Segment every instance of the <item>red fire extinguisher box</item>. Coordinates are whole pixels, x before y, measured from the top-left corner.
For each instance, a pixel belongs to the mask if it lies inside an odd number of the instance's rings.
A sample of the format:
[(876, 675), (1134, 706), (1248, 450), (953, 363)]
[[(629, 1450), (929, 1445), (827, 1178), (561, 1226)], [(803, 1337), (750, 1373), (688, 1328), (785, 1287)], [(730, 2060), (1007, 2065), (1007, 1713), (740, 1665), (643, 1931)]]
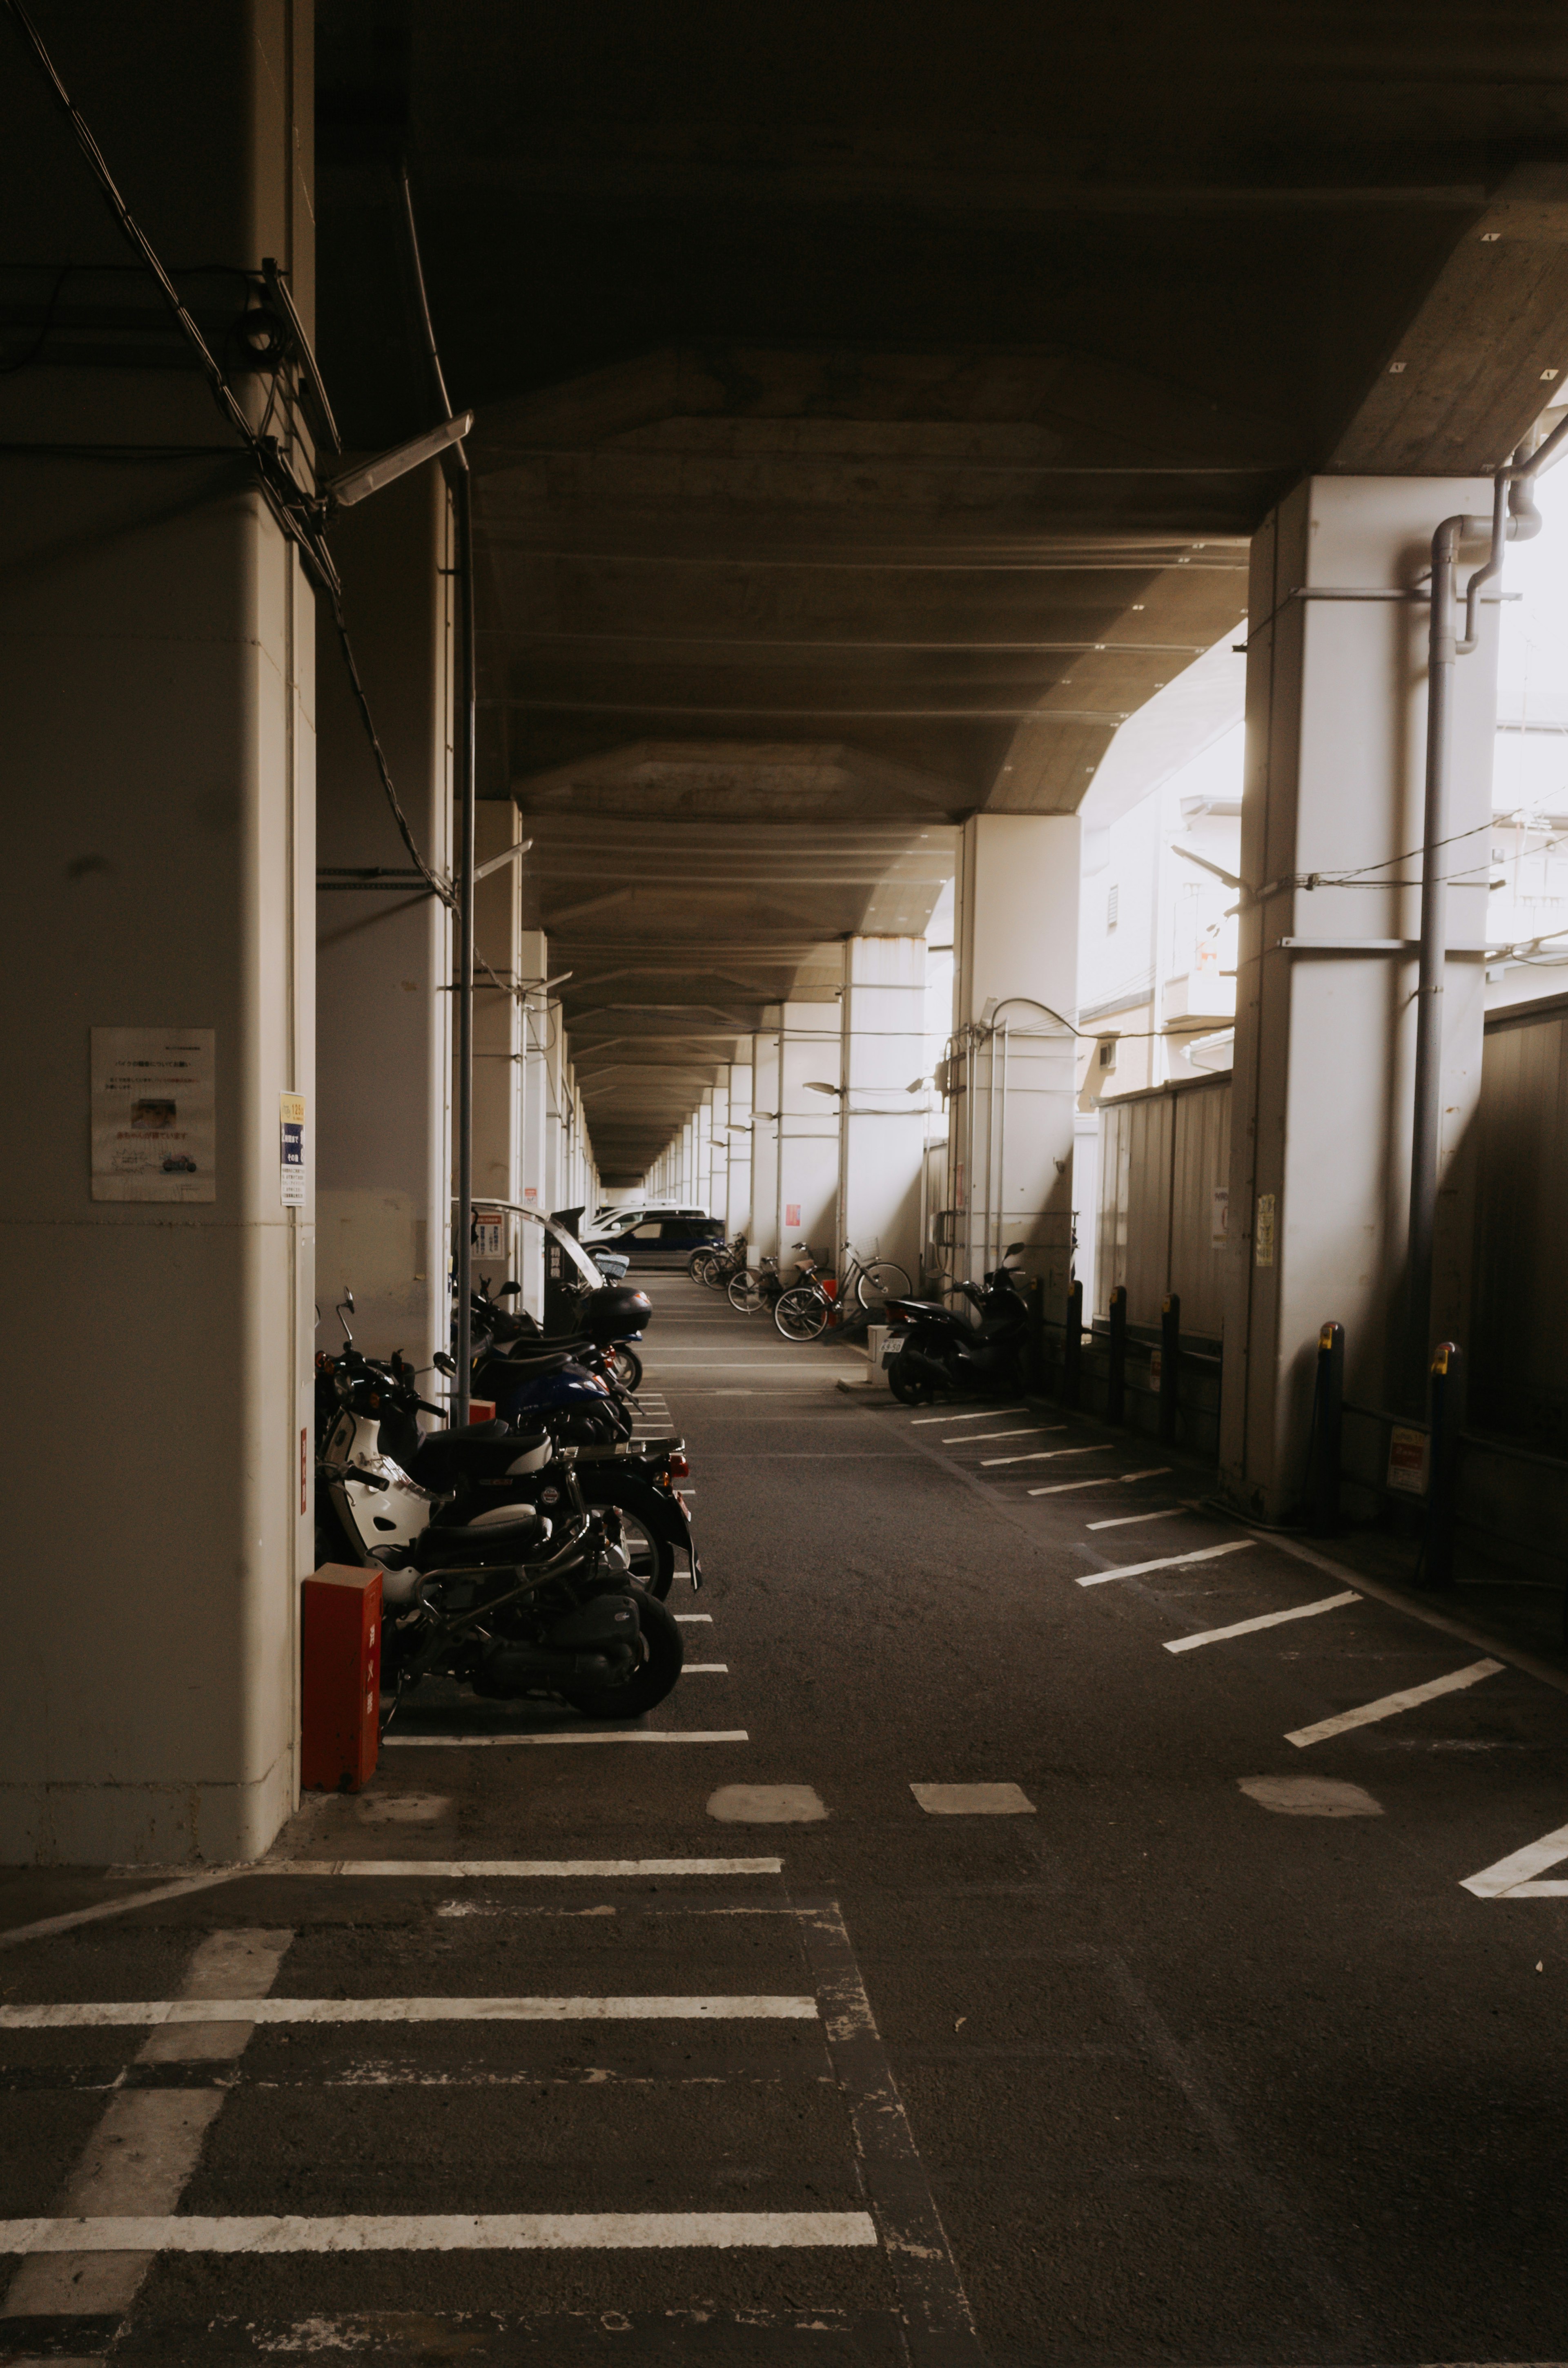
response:
[(375, 1771), (378, 1753), (382, 1577), (378, 1570), (327, 1565), (302, 1582), (301, 1634), (302, 1661), (301, 1788), (359, 1791)]

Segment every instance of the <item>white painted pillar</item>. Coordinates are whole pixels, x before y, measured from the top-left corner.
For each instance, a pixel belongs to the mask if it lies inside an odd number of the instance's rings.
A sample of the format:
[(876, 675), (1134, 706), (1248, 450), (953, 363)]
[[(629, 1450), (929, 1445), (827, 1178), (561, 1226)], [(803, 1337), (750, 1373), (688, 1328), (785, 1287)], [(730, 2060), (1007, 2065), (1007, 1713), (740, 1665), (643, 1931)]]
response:
[(729, 1070), (730, 1133), (724, 1215), (727, 1233), (731, 1238), (744, 1232), (755, 1250), (755, 1229), (752, 1214), (753, 1070), (750, 1064), (732, 1064)]
[(1073, 1169), (1080, 828), (1076, 815), (984, 814), (971, 818), (960, 832), (956, 901), (954, 1034), (949, 1085), (960, 1087), (949, 1101), (949, 1204), (956, 1212), (957, 1244), (948, 1254), (960, 1279), (978, 1280), (1016, 1240), (1027, 1244), (1024, 1269), (1043, 1277), (1047, 1314), (1061, 1318), (1072, 1276)]
[[(525, 990), (522, 1012), (521, 1116), (521, 1201), (525, 1206), (548, 1214), (547, 1183), (549, 1079), (546, 1050), (558, 1014), (551, 1010), (540, 986), (550, 973), (548, 941), (543, 931), (528, 930), (518, 934), (518, 985)], [(523, 1286), (522, 1305), (538, 1322), (543, 1322), (543, 1236), (539, 1227), (523, 1223), (519, 1228), (517, 1278)]]
[(694, 1166), (693, 1185), (690, 1205), (711, 1209), (712, 1125), (713, 1121), (714, 1090), (710, 1088), (704, 1091), (695, 1114)]
[(753, 1039), (753, 1098), (751, 1145), (751, 1243), (756, 1256), (778, 1256), (778, 1150), (779, 1032), (782, 1007), (770, 1007), (764, 1010), (764, 1027)]
[(903, 1265), (915, 1283), (919, 1274), (920, 1204), (926, 1094), (906, 1090), (925, 1068), (926, 942), (923, 938), (857, 937), (845, 946), (845, 988), (841, 1008), (842, 1095), (838, 1191), (838, 1271), (846, 1271), (844, 1245), (852, 1244), (864, 1261), (883, 1256)]
[(792, 1247), (802, 1240), (819, 1258), (830, 1260), (835, 1255), (839, 1156), (838, 1097), (808, 1089), (812, 1082), (839, 1085), (842, 1056), (838, 1004), (835, 1002), (794, 1002), (779, 1008), (778, 1167), (776, 1186), (780, 1268), (789, 1267)]
[[(524, 1016), (516, 992), (521, 934), (520, 862), (515, 859), (479, 882), (475, 894), (475, 941), (487, 967), (476, 967), (474, 1014), (473, 1191), (474, 1204), (521, 1200)], [(509, 800), (482, 802), (476, 811), (475, 861), (482, 866), (522, 837), (515, 803)], [(477, 1261), (493, 1286), (514, 1275), (523, 1221), (507, 1214), (501, 1227), (502, 1251)]]
[[(1226, 1494), (1264, 1519), (1290, 1519), (1299, 1503), (1310, 1424), (1316, 1335), (1325, 1319), (1346, 1326), (1346, 1395), (1362, 1404), (1401, 1404), (1419, 897), (1416, 888), (1297, 887), (1311, 873), (1419, 882), (1424, 804), (1426, 609), (1423, 603), (1300, 599), (1299, 589), (1410, 588), (1428, 564), (1431, 531), (1449, 514), (1490, 514), (1487, 480), (1343, 478), (1308, 480), (1282, 503), (1254, 541), (1241, 875), (1271, 890), (1241, 914), (1220, 1466)], [(1449, 874), (1440, 1191), (1434, 1299), (1438, 1331), (1467, 1344), (1474, 1116), (1480, 1086), (1495, 682), (1495, 607), (1482, 606), (1482, 647), (1454, 666), (1452, 797), (1442, 859)], [(1410, 944), (1407, 956), (1373, 949), (1377, 939)], [(1460, 584), (1484, 554), (1467, 546)], [(1332, 946), (1315, 953), (1287, 938)]]
[[(307, 580), (195, 377), (170, 345), (166, 367), (93, 368), (87, 320), (80, 363), (0, 378), (0, 787), (7, 829), (9, 1160), (0, 1269), (7, 1331), (6, 1649), (0, 1668), (0, 1862), (247, 1861), (263, 1853), (296, 1801), (298, 1583), (311, 1570), (314, 1206), (283, 1201), (280, 1096), (304, 1097), (307, 1131), (319, 1120), (314, 1064), (314, 601)], [(115, 169), (169, 258), (254, 271), (264, 253), (286, 266), (307, 325), (312, 318), (309, 12), (242, 1), (204, 19), (198, 43), (187, 10), (148, 13), (129, 70), (56, 17), (73, 90), (111, 142)], [(11, 251), (101, 263), (119, 289), (126, 255), (31, 66), (16, 49), (10, 61)], [(81, 1421), (62, 1409), (62, 1311), (77, 1315), (104, 1403)], [(76, 306), (106, 305), (102, 340), (113, 346), (113, 302), (78, 273)], [(241, 376), (259, 424), (263, 384)]]

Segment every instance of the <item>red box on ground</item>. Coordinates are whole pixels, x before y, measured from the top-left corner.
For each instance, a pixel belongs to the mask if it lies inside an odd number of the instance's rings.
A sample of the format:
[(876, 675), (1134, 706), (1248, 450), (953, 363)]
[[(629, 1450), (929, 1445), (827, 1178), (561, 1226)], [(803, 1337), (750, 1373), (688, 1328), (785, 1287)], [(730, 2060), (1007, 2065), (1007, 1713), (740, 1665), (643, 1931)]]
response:
[(360, 1790), (375, 1771), (378, 1753), (382, 1577), (379, 1570), (327, 1565), (302, 1582), (301, 1789)]

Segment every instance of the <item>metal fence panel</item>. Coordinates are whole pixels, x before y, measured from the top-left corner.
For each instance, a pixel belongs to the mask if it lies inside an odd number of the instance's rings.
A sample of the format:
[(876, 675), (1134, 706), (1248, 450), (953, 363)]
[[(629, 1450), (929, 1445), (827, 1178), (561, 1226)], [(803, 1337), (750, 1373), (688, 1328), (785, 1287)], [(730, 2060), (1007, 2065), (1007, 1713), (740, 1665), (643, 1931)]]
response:
[(1224, 1231), (1228, 1201), (1232, 1093), (1229, 1076), (1174, 1095), (1173, 1183), (1168, 1289), (1180, 1295), (1183, 1333), (1220, 1339), (1222, 1333), (1222, 1285)]
[(1471, 1383), (1472, 1419), (1524, 1434), (1556, 1450), (1568, 1443), (1568, 1376), (1563, 1359), (1564, 1315), (1568, 1313), (1568, 1229), (1562, 1219), (1568, 1190), (1568, 1011), (1561, 1006), (1487, 1026), (1479, 1115), (1480, 1150)]

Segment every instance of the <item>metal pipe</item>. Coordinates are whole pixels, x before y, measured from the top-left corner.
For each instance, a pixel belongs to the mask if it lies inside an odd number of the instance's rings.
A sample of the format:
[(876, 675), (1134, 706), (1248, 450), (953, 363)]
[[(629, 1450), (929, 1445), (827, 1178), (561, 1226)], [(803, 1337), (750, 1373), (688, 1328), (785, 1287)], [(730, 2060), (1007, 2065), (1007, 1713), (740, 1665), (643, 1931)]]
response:
[(456, 1419), (460, 1425), (469, 1421), (472, 1375), (472, 1287), (473, 1081), (474, 892), (476, 810), (474, 582), (471, 476), (465, 472), (453, 485), (459, 579), (462, 587), (457, 760), (461, 830), (458, 905), (459, 970), (457, 1071), (458, 1311)]

